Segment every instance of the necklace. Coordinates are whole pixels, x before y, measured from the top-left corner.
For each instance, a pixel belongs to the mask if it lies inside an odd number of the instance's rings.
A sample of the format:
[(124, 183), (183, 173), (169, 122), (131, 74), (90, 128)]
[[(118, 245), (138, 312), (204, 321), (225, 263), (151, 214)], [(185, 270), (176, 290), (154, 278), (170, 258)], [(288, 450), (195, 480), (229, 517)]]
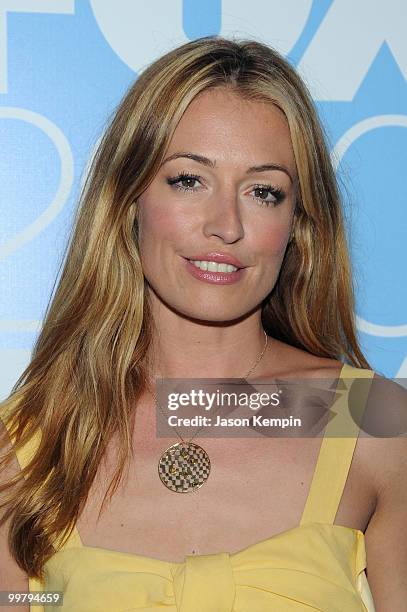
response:
[[(211, 468), (211, 463), (207, 452), (200, 446), (192, 442), (192, 441), (203, 428), (205, 426), (200, 427), (189, 441), (184, 440), (175, 427), (174, 425), (173, 428), (182, 441), (172, 445), (163, 452), (158, 461), (158, 473), (161, 481), (169, 490), (179, 493), (186, 493), (196, 491), (205, 483), (209, 476)], [(264, 354), (268, 344), (268, 337), (264, 329), (265, 343), (263, 348), (257, 359), (244, 378), (247, 379), (257, 366)], [(166, 417), (157, 401), (157, 396), (149, 391), (153, 397), (162, 415)]]

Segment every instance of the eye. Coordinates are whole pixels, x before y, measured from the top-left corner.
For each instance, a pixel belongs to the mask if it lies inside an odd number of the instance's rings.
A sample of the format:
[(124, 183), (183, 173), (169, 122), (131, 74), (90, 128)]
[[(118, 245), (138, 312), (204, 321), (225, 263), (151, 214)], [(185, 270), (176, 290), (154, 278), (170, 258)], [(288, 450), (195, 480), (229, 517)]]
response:
[[(259, 184), (254, 186), (252, 191), (256, 192), (258, 195), (251, 196), (254, 200), (262, 206), (266, 206), (267, 207), (271, 205), (276, 206), (283, 200), (284, 200), (286, 195), (282, 188), (270, 185), (271, 184), (263, 185)], [(167, 184), (176, 189), (186, 192), (194, 192), (198, 189), (196, 185), (193, 185), (197, 182), (202, 184), (202, 177), (188, 172), (183, 171), (176, 176), (167, 178)], [(272, 199), (267, 199), (270, 195)]]
[[(285, 192), (281, 188), (270, 185), (254, 185), (253, 191), (261, 195), (251, 196), (255, 201), (260, 202), (260, 205), (264, 206), (268, 206), (272, 205), (277, 206), (285, 197)], [(266, 199), (270, 195), (272, 199)]]
[[(196, 181), (200, 182), (201, 177), (187, 172), (182, 172), (176, 176), (167, 178), (167, 183), (171, 186), (177, 189), (184, 191), (195, 191), (196, 187), (193, 185)], [(184, 183), (184, 185), (181, 184)]]

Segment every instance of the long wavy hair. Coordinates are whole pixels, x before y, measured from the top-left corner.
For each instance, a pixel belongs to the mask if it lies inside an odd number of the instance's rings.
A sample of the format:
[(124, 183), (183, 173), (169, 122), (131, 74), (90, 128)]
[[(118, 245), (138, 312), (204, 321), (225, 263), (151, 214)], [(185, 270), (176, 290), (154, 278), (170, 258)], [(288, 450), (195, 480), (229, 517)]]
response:
[[(65, 541), (79, 517), (110, 439), (116, 434), (120, 442), (116, 468), (106, 494), (111, 497), (119, 484), (127, 461), (133, 453), (134, 406), (148, 384), (147, 356), (153, 331), (151, 313), (138, 248), (137, 200), (157, 173), (175, 129), (185, 110), (198, 93), (213, 87), (226, 87), (247, 100), (267, 101), (283, 110), (289, 125), (299, 181), (293, 240), (289, 243), (276, 284), (262, 304), (262, 324), (268, 334), (317, 356), (338, 359), (357, 367), (370, 368), (357, 342), (354, 314), (354, 293), (340, 195), (327, 144), (327, 139), (308, 90), (290, 63), (272, 48), (252, 40), (237, 40), (211, 36), (190, 41), (164, 55), (142, 72), (119, 105), (99, 145), (87, 175), (54, 297), (50, 300), (31, 361), (0, 408), (14, 445), (4, 453), (1, 465), (5, 465), (36, 434), (36, 451), (23, 469), (0, 488), (6, 498), (0, 506), (5, 509), (1, 523), (9, 519), (9, 548), (18, 565), (31, 577), (43, 578), (43, 565), (55, 551), (55, 540)], [(3, 431), (3, 448), (8, 447), (7, 429)]]

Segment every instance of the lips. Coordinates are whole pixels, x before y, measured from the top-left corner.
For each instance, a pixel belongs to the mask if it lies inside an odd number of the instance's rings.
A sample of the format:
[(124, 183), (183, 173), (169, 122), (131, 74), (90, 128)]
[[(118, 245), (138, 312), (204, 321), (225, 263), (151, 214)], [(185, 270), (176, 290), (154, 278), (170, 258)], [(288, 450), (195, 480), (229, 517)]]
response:
[(217, 263), (221, 263), (228, 264), (232, 265), (240, 269), (245, 267), (241, 261), (229, 254), (220, 252), (210, 252), (208, 253), (198, 254), (187, 257), (186, 259), (194, 261), (213, 261)]
[(194, 264), (187, 258), (183, 258), (185, 262), (185, 268), (190, 274), (198, 280), (207, 283), (217, 285), (231, 285), (240, 281), (244, 277), (245, 273), (244, 268), (239, 268), (232, 272), (213, 272), (209, 270), (202, 270)]

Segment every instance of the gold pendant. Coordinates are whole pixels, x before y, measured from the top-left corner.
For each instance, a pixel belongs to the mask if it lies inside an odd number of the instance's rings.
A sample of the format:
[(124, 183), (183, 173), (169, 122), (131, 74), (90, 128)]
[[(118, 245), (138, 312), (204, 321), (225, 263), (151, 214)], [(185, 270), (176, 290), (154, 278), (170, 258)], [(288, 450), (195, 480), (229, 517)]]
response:
[(158, 465), (158, 471), (160, 479), (167, 488), (175, 492), (184, 493), (191, 492), (201, 487), (205, 482), (209, 476), (211, 467), (209, 456), (203, 448), (196, 444), (191, 442), (179, 442), (167, 448), (161, 456)]

